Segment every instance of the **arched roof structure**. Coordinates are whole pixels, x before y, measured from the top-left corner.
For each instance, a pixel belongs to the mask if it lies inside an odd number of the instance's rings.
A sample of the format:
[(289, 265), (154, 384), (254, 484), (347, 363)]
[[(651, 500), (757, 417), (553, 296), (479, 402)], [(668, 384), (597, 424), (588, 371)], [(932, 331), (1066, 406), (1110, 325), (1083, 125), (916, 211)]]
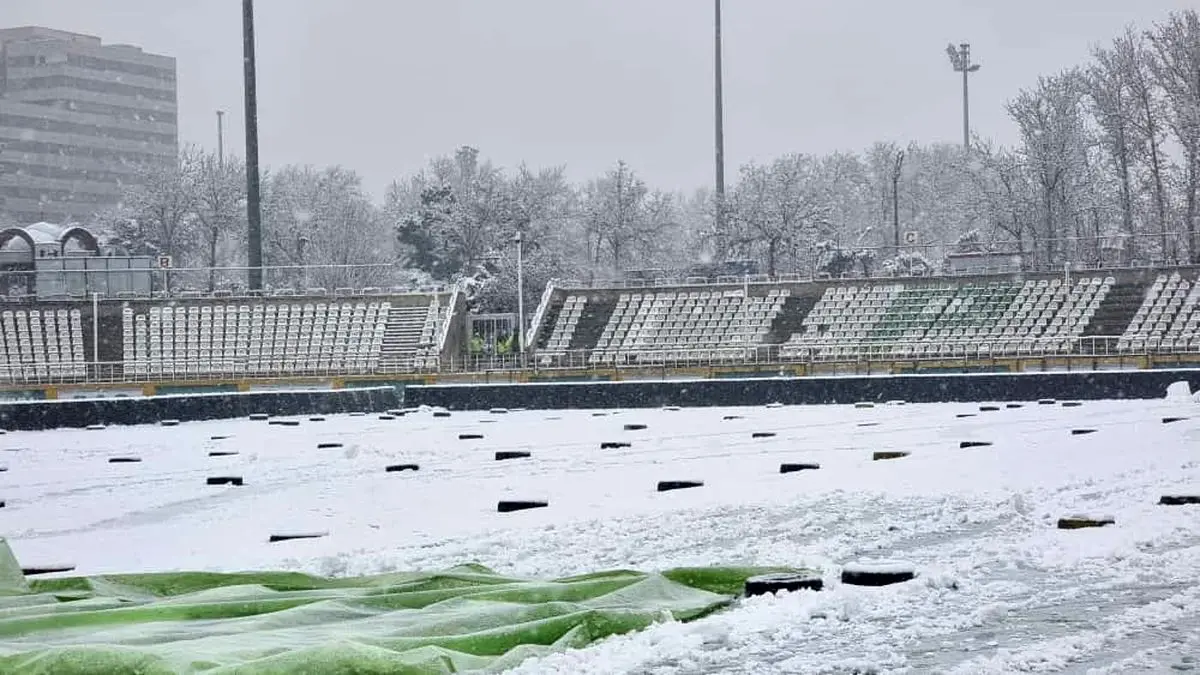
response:
[(28, 249), (31, 263), (35, 258), (37, 245), (57, 245), (60, 255), (65, 255), (68, 244), (73, 241), (82, 248), (94, 254), (99, 254), (99, 242), (91, 232), (79, 225), (61, 225), (42, 222), (26, 226), (6, 228), (0, 231), (0, 251), (6, 248), (19, 239)]

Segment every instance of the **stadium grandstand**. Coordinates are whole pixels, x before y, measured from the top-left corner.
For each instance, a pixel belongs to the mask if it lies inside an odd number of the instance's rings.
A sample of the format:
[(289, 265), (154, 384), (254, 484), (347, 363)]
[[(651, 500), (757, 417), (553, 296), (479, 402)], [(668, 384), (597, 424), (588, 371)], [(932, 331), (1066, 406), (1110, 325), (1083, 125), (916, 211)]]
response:
[(0, 296), (0, 383), (10, 396), (56, 396), (60, 388), (118, 385), (151, 393), (163, 384), (249, 388), (255, 382), (331, 381), (335, 387), (370, 382), (555, 379), (858, 372), (1007, 371), (1070, 368), (1144, 368), (1200, 362), (1200, 286), (1197, 268), (1073, 270), (1057, 274), (1006, 274), (908, 278), (809, 279), (755, 275), (679, 279), (631, 279), (607, 285), (553, 281), (544, 290), (524, 336), (525, 349), (504, 353), (475, 349), (465, 283), (450, 288), (274, 289), (266, 293), (173, 291), (153, 259), (101, 255), (93, 237), (84, 230), (41, 224), (0, 233), (5, 295)]

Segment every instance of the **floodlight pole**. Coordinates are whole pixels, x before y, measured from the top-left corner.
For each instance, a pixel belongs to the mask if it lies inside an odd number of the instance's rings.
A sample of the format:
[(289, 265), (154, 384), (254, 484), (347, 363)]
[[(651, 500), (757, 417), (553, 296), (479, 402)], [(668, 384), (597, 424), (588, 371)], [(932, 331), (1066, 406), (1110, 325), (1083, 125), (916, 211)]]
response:
[(256, 73), (253, 0), (243, 0), (244, 94), (245, 98), (246, 164), (248, 236), (248, 289), (261, 290), (263, 286), (263, 271), (259, 165), (258, 146)]
[(970, 150), (969, 88), (969, 75), (979, 70), (981, 65), (971, 63), (970, 44), (962, 43), (956, 48), (951, 44), (947, 49), (954, 71), (962, 73), (963, 105), (963, 139), (964, 149)]
[(219, 168), (224, 168), (224, 139), (223, 122), (224, 110), (216, 110), (217, 124), (217, 142), (218, 164)]
[(715, 0), (714, 13), (714, 90), (715, 154), (715, 225), (718, 233), (724, 233), (725, 213), (724, 131), (723, 126), (723, 81), (721, 15), (721, 0)]
[[(962, 70), (963, 116), (963, 129), (964, 149), (970, 149), (970, 124), (969, 101), (969, 69), (965, 66)], [(970, 59), (969, 50), (969, 45), (965, 43), (960, 46), (963, 62), (965, 64), (969, 64)]]

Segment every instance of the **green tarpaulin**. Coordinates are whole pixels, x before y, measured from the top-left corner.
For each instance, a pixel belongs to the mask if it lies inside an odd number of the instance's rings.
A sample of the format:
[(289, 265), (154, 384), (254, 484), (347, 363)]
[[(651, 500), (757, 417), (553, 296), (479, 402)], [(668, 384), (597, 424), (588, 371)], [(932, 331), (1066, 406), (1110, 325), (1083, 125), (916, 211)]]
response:
[(192, 673), (435, 674), (481, 670), (495, 673), (534, 655), (588, 644), (605, 636), (637, 630), (661, 620), (691, 620), (721, 608), (742, 591), (745, 578), (779, 568), (686, 568), (655, 574), (615, 571), (547, 581), (503, 577), (474, 564), (434, 573), (397, 573), (355, 578), (324, 578), (289, 572), (236, 573), (232, 574), (188, 572), (26, 580), (7, 546), (0, 539), (0, 672), (66, 675), (87, 673), (140, 674)]

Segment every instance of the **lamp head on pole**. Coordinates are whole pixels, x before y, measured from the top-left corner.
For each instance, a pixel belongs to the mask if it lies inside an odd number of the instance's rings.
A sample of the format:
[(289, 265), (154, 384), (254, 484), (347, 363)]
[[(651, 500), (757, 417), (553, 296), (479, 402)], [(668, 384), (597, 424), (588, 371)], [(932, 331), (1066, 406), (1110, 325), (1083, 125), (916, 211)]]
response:
[(950, 43), (945, 50), (949, 58), (953, 68), (956, 72), (960, 72), (962, 69), (962, 57), (957, 47)]
[(972, 64), (970, 56), (970, 46), (966, 42), (956, 47), (952, 42), (946, 47), (946, 51), (955, 72), (964, 72), (971, 73), (976, 72), (982, 67), (978, 64)]

